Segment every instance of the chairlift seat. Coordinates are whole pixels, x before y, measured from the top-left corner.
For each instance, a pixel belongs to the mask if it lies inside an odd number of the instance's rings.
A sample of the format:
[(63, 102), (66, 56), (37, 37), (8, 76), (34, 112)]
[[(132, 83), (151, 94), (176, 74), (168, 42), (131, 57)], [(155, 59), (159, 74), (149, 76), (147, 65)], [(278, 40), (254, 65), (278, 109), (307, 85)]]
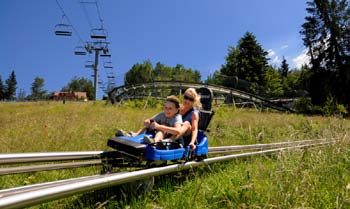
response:
[(87, 53), (84, 47), (80, 46), (76, 46), (78, 47), (75, 47), (74, 52), (75, 55), (86, 55)]
[(71, 36), (72, 34), (71, 25), (62, 23), (61, 24), (57, 24), (55, 27), (55, 35), (64, 36)]
[(104, 63), (103, 67), (106, 68), (111, 68), (109, 69), (113, 68), (112, 62), (108, 61), (110, 62), (104, 62)]
[(72, 32), (71, 31), (67, 31), (57, 30), (55, 31), (55, 35), (64, 36), (72, 36)]
[(108, 37), (105, 35), (91, 35), (90, 37), (93, 39), (105, 39)]
[(79, 51), (75, 51), (74, 54), (77, 55), (86, 55), (87, 53), (88, 52)]

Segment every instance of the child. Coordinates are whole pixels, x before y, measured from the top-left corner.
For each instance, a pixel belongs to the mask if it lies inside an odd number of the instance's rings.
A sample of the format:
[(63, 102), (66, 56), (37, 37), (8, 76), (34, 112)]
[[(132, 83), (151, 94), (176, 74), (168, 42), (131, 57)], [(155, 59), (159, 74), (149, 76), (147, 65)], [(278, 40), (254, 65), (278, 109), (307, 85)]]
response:
[(144, 128), (136, 133), (132, 133), (131, 135), (134, 136), (138, 135), (142, 133), (155, 131), (155, 135), (153, 139), (147, 136), (144, 137), (144, 142), (149, 143), (155, 143), (160, 141), (165, 138), (169, 138), (173, 135), (179, 135), (181, 129), (182, 119), (181, 115), (179, 113), (180, 105), (180, 101), (176, 96), (172, 95), (167, 97), (164, 106), (164, 111), (144, 121)]

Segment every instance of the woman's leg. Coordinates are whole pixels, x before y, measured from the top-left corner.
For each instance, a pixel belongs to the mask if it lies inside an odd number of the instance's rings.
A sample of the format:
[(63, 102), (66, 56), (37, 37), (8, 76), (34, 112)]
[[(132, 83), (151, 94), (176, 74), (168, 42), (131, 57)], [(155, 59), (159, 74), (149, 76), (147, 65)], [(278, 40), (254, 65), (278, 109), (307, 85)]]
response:
[(179, 135), (173, 136), (172, 135), (171, 139), (175, 140), (183, 136), (187, 136), (187, 135), (191, 134), (191, 126), (189, 122), (188, 121), (184, 122), (181, 126), (181, 127)]

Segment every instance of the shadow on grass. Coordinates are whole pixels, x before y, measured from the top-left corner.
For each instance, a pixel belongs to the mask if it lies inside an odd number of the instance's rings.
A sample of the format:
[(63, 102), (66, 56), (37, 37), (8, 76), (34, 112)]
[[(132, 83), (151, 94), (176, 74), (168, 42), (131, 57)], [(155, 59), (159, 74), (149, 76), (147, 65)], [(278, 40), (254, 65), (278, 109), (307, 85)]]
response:
[(106, 188), (89, 192), (81, 195), (75, 200), (66, 204), (63, 208), (114, 208), (125, 208), (125, 206), (145, 195), (149, 194), (151, 192), (154, 185), (154, 177), (147, 179), (125, 184), (116, 186), (113, 186)]
[(191, 180), (196, 177), (200, 177), (206, 169), (198, 169), (202, 171), (188, 170), (162, 176), (149, 178), (147, 179), (129, 183), (117, 186), (114, 186), (86, 193), (79, 196), (73, 201), (65, 204), (62, 208), (68, 209), (69, 208), (125, 208), (132, 205), (143, 208), (141, 207), (142, 201), (152, 200), (154, 196), (152, 195), (157, 195), (156, 191), (160, 189), (164, 190), (165, 189), (170, 192), (174, 191), (174, 190), (180, 186), (186, 181)]

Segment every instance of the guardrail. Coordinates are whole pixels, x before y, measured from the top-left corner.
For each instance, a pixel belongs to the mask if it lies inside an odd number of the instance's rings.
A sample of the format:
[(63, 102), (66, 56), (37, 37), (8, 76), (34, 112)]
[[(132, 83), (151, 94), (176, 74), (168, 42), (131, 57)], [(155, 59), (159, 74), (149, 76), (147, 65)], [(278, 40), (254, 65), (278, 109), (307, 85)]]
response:
[(158, 168), (154, 168), (130, 172), (128, 173), (120, 173), (104, 175), (100, 175), (88, 177), (48, 183), (17, 188), (14, 188), (6, 190), (0, 190), (0, 208), (19, 208), (31, 206), (41, 203), (62, 198), (73, 195), (89, 191), (122, 184), (148, 178), (167, 174), (214, 163), (227, 161), (235, 159), (264, 154), (271, 154), (285, 150), (297, 149), (319, 145), (324, 145), (334, 143), (336, 140), (330, 140), (328, 141), (324, 141), (313, 143), (279, 148), (231, 155), (209, 158), (199, 162), (195, 162), (193, 161), (181, 164), (176, 164)]

